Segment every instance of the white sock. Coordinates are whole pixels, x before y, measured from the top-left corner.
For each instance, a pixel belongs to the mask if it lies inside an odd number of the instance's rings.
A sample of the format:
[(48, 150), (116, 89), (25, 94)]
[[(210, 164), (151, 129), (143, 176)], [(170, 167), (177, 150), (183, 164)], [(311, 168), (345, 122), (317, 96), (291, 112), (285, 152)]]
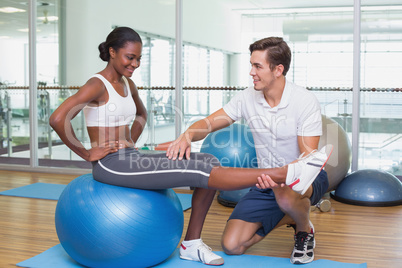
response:
[(201, 237), (200, 239), (188, 240), (183, 240), (182, 242), (183, 246), (187, 247), (192, 246), (192, 245), (201, 243), (202, 239), (201, 241)]

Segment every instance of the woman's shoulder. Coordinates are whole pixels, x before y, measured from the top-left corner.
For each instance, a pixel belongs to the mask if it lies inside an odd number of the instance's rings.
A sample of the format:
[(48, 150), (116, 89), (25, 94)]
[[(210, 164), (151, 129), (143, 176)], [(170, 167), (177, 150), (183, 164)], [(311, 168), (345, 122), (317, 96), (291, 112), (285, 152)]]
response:
[(85, 96), (85, 98), (95, 99), (101, 96), (105, 93), (106, 89), (105, 85), (100, 79), (95, 76), (92, 76), (92, 77), (88, 79), (86, 83), (82, 86), (81, 86), (76, 95), (81, 97)]
[(102, 73), (102, 71), (91, 76), (87, 81), (81, 88), (87, 89), (86, 88), (92, 89), (93, 88), (94, 88), (98, 90), (102, 89), (106, 90), (106, 85), (108, 82), (108, 81)]

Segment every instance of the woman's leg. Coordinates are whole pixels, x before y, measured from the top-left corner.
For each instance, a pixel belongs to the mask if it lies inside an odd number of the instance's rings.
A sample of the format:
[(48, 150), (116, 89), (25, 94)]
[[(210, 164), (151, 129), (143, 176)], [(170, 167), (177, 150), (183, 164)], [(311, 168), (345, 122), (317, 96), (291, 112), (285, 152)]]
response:
[(320, 151), (316, 151), (303, 158), (289, 164), (283, 167), (266, 169), (245, 169), (221, 167), (215, 167), (211, 170), (207, 188), (223, 190), (236, 190), (253, 186), (257, 183), (257, 179), (263, 174), (268, 175), (275, 183), (279, 184), (283, 183), (287, 185), (294, 191), (302, 195), (303, 196), (325, 165), (331, 154), (333, 149), (333, 145), (328, 145), (323, 147)]
[[(288, 166), (273, 168), (262, 169), (254, 168), (240, 168), (224, 167), (220, 166), (219, 161), (213, 156), (209, 154), (199, 153), (191, 153), (190, 160), (167, 160), (172, 161), (189, 161), (189, 163), (182, 166), (189, 170), (199, 169), (205, 171), (205, 164), (213, 168), (212, 169), (209, 175), (208, 185), (208, 189), (219, 190), (237, 190), (247, 188), (253, 186), (257, 183), (257, 178), (263, 174), (270, 176), (276, 183), (285, 183), (287, 174)], [(146, 156), (152, 158), (160, 158), (161, 154), (152, 154)], [(191, 175), (186, 174), (183, 169), (183, 174), (190, 180)], [(161, 156), (166, 159), (164, 154)], [(187, 185), (191, 187), (195, 185)]]
[(199, 188), (195, 188), (192, 197), (192, 208), (189, 222), (186, 234), (184, 240), (189, 240), (198, 239), (201, 237), (201, 233), (204, 222), (209, 209), (215, 196), (216, 190), (207, 189)]
[(226, 167), (214, 167), (211, 172), (208, 183), (208, 187), (212, 189), (224, 190), (237, 190), (253, 186), (257, 183), (257, 179), (261, 174), (265, 174), (269, 176), (277, 183), (285, 183), (286, 181), (288, 166), (283, 167), (267, 169), (232, 168)]
[(162, 154), (156, 155), (146, 155), (138, 153), (138, 151), (128, 150), (108, 155), (103, 159), (94, 164), (93, 174), (95, 179), (105, 183), (128, 187), (144, 189), (163, 189), (182, 186), (188, 186), (213, 189), (226, 190), (236, 190), (253, 186), (258, 182), (257, 178), (263, 174), (270, 176), (272, 180), (278, 183), (285, 183), (290, 186), (294, 190), (302, 194), (307, 190), (325, 164), (330, 154), (323, 150), (310, 154), (308, 157), (283, 167), (267, 169), (250, 169), (223, 167), (219, 166), (219, 161), (211, 155), (202, 153), (192, 154), (191, 159), (175, 160), (171, 160)]

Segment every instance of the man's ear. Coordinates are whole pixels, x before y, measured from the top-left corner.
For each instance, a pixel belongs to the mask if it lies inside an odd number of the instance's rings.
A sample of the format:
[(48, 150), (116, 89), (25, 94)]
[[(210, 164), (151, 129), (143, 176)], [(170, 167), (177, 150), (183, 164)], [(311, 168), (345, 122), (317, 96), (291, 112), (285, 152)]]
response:
[(281, 64), (280, 64), (276, 66), (274, 72), (275, 76), (278, 77), (282, 75), (284, 70), (284, 66)]

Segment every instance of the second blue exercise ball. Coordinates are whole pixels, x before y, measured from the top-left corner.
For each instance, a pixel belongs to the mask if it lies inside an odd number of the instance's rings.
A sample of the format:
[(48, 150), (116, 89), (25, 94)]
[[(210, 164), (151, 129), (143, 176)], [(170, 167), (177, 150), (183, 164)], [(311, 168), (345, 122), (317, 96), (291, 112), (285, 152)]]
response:
[[(248, 126), (241, 124), (233, 124), (228, 127), (209, 134), (203, 142), (201, 149), (201, 152), (211, 154), (218, 158), (222, 166), (230, 167), (249, 168), (258, 168), (258, 163), (252, 134)], [(232, 191), (220, 191), (218, 197), (219, 203), (225, 206), (234, 207), (237, 203), (249, 190), (249, 188), (245, 189)]]
[(252, 134), (248, 126), (241, 124), (232, 124), (230, 126), (209, 134), (204, 140), (201, 148), (201, 152), (211, 154), (218, 158), (222, 166), (230, 167), (253, 168), (257, 168), (258, 166), (256, 153)]

